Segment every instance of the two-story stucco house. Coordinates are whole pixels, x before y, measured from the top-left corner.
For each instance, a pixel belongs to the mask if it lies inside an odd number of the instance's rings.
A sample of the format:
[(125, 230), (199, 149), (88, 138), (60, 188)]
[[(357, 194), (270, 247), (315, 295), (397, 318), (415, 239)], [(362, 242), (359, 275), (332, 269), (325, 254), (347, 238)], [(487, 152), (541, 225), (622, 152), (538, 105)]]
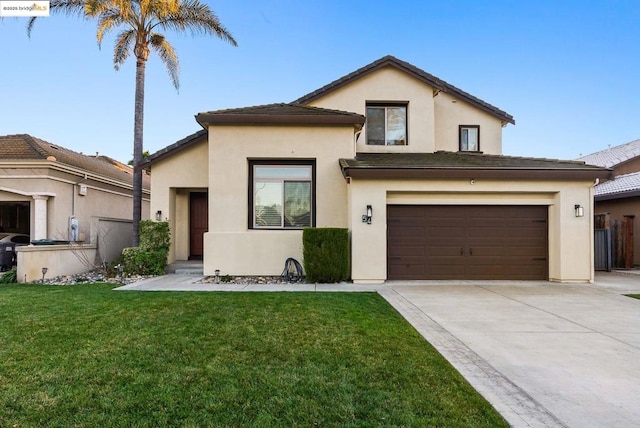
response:
[(150, 156), (147, 166), (153, 169), (151, 211), (169, 220), (173, 232), (170, 261), (203, 257), (205, 274), (213, 275), (215, 270), (231, 275), (279, 275), (288, 257), (302, 258), (301, 234), (304, 227), (348, 227), (351, 238), (351, 277), (356, 284), (404, 279), (534, 279), (584, 282), (593, 281), (592, 201), (594, 183), (609, 176), (609, 170), (579, 162), (502, 156), (502, 127), (516, 123), (511, 115), (406, 62), (388, 55), (290, 103), (205, 112), (195, 115), (202, 130)]

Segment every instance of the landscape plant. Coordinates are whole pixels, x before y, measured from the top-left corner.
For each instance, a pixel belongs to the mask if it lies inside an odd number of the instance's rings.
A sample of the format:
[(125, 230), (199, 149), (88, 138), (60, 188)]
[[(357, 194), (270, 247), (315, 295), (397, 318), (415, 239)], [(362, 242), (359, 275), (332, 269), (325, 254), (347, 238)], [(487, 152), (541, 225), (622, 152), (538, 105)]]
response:
[(305, 228), (303, 232), (303, 260), (304, 270), (307, 282), (312, 283), (333, 283), (347, 280), (349, 277), (349, 238), (348, 229), (340, 228)]
[(12, 269), (0, 275), (0, 284), (12, 284), (17, 283), (17, 271), (16, 269)]
[(170, 231), (168, 222), (157, 222), (149, 220), (140, 221), (140, 245), (137, 247), (130, 247), (123, 249), (120, 262), (126, 275), (160, 275), (164, 274), (167, 264), (167, 258), (170, 245)]

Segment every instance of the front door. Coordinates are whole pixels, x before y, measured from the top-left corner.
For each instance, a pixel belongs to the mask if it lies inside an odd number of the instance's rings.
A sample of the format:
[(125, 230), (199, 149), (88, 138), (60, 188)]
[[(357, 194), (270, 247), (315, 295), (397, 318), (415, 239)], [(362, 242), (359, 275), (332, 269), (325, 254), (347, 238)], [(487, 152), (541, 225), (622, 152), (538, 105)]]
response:
[(203, 237), (204, 233), (208, 231), (208, 194), (205, 192), (192, 192), (190, 195), (190, 254), (189, 259), (203, 259)]

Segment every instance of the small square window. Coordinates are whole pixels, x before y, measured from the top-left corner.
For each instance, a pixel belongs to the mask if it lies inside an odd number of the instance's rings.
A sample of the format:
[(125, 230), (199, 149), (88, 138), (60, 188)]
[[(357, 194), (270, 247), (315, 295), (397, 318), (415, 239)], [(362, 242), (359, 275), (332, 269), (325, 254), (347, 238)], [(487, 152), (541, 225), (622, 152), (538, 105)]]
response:
[(367, 105), (366, 112), (367, 145), (407, 145), (407, 105)]
[(315, 191), (314, 182), (315, 170), (313, 161), (296, 162), (292, 161), (250, 161), (250, 222), (249, 227), (253, 229), (298, 229), (314, 226), (314, 207)]
[(459, 125), (459, 151), (469, 151), (476, 152), (480, 151), (480, 129), (479, 125)]

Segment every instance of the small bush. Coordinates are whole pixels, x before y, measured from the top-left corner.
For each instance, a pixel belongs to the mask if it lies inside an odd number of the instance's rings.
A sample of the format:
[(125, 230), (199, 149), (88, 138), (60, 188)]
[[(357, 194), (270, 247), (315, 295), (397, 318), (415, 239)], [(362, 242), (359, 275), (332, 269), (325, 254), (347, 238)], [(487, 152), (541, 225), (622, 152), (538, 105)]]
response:
[(142, 275), (163, 275), (167, 264), (167, 254), (163, 251), (146, 251), (139, 247), (129, 247), (122, 250), (122, 263), (125, 275), (131, 275), (135, 274)]
[(307, 282), (332, 283), (347, 280), (349, 277), (350, 263), (349, 258), (349, 241), (348, 230), (343, 228), (306, 228), (303, 232), (303, 250), (304, 266)]
[(167, 257), (170, 246), (170, 231), (168, 222), (156, 222), (148, 220), (144, 220), (139, 223), (140, 238), (139, 247), (131, 247), (123, 249), (120, 263), (122, 264), (124, 274), (128, 276), (136, 274), (141, 275), (164, 275), (167, 264)]
[(12, 284), (17, 283), (17, 271), (16, 269), (12, 269), (3, 274), (0, 278), (0, 284)]

